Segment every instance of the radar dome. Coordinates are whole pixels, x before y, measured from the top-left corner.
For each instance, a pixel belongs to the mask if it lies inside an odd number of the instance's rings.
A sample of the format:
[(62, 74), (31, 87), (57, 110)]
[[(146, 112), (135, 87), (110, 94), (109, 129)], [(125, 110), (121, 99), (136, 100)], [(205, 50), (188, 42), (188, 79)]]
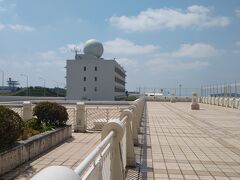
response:
[(99, 42), (95, 39), (91, 39), (87, 41), (86, 40), (83, 50), (84, 54), (87, 54), (95, 56), (99, 58), (102, 56), (104, 48), (103, 50), (103, 46), (101, 42)]

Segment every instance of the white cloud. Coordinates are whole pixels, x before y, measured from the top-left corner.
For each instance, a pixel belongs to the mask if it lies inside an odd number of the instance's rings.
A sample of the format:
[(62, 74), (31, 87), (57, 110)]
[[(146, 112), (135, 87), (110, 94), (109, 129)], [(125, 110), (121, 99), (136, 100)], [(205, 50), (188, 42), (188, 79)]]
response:
[(240, 9), (236, 9), (235, 12), (236, 16), (240, 18)]
[(5, 25), (4, 24), (0, 24), (0, 31), (4, 29), (5, 27)]
[(125, 67), (126, 66), (132, 66), (136, 67), (137, 63), (136, 60), (135, 60), (128, 58), (119, 58), (121, 59), (117, 59), (117, 62), (121, 64), (121, 65)]
[(35, 30), (35, 28), (30, 26), (18, 24), (9, 24), (8, 27), (12, 30), (22, 32), (31, 32)]
[(164, 59), (154, 58), (156, 59), (151, 59), (147, 61), (145, 63), (148, 68), (152, 71), (177, 71), (194, 70), (198, 70), (206, 67), (210, 64), (208, 62), (204, 61), (184, 61), (177, 59)]
[(21, 32), (30, 32), (35, 31), (35, 28), (30, 26), (18, 24), (1, 24), (0, 22), (0, 31), (4, 29), (9, 30), (9, 29), (14, 31)]
[(104, 48), (106, 52), (106, 53), (113, 54), (124, 54), (124, 55), (128, 54), (132, 55), (137, 54), (144, 54), (151, 53), (159, 49), (159, 46), (151, 45), (140, 45), (136, 44), (133, 42), (125, 39), (117, 38), (116, 39), (109, 41), (105, 42), (104, 44)]
[(84, 44), (85, 43), (79, 43), (77, 44), (68, 44), (64, 46), (59, 48), (59, 51), (62, 53), (66, 53), (71, 52), (75, 50), (80, 51), (82, 51)]
[(216, 48), (211, 45), (202, 43), (197, 43), (195, 44), (185, 44), (181, 45), (180, 49), (172, 53), (171, 53), (173, 57), (181, 57), (198, 58), (209, 58), (213, 56), (217, 55), (218, 51), (219, 52)]
[(183, 28), (194, 27), (198, 28), (217, 27), (224, 27), (229, 25), (230, 21), (228, 17), (222, 16), (212, 16), (211, 9), (204, 6), (194, 5), (189, 7), (184, 11), (180, 9), (171, 9), (167, 8), (153, 9), (149, 9), (142, 11), (136, 16), (112, 16), (109, 20), (112, 25), (124, 30), (129, 31), (152, 31), (161, 29), (165, 28), (172, 29), (179, 28), (177, 27)]
[(240, 41), (238, 41), (237, 43), (236, 41), (236, 46), (240, 47)]

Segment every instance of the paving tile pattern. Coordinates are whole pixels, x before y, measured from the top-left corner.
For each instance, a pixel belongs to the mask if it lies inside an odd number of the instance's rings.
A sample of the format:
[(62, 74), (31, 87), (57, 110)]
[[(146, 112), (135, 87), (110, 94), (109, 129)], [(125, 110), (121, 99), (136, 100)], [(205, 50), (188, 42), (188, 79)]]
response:
[(73, 133), (73, 138), (72, 138), (68, 140), (64, 143), (53, 149), (38, 157), (31, 161), (26, 163), (4, 175), (4, 176), (0, 177), (0, 179), (28, 179), (41, 170), (46, 167), (54, 165), (59, 165), (68, 167), (73, 169), (78, 166), (85, 157), (93, 150), (96, 145), (100, 143), (100, 133)]
[(149, 121), (149, 126), (152, 156), (153, 170), (155, 179), (222, 179), (240, 180), (240, 111), (236, 109), (232, 109), (204, 104), (200, 104), (200, 111), (192, 111), (190, 108), (190, 103), (177, 103), (155, 102), (147, 102), (147, 121)]

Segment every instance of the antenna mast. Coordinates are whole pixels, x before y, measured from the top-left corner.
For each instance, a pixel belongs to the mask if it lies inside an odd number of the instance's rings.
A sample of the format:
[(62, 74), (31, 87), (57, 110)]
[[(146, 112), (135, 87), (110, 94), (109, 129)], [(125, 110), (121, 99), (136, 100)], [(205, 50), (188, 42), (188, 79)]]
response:
[(70, 50), (75, 53), (75, 59), (77, 59), (78, 52), (81, 52), (81, 49), (79, 49), (75, 46), (73, 50)]

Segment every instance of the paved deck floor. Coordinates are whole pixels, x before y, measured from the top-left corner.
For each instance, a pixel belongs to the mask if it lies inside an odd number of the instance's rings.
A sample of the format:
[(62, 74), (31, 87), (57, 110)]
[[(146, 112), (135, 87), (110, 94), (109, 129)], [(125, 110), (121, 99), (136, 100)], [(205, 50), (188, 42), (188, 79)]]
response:
[(59, 165), (66, 166), (73, 169), (80, 164), (80, 163), (94, 148), (100, 141), (100, 133), (73, 133), (73, 137), (64, 143), (40, 156), (31, 161), (26, 163), (4, 175), (4, 176), (0, 177), (0, 179), (28, 179), (38, 172), (42, 169), (49, 166), (54, 165)]
[(147, 121), (149, 121), (149, 127), (151, 146), (151, 152), (148, 157), (152, 157), (152, 165), (155, 179), (220, 179), (230, 179), (235, 180), (240, 179), (240, 110), (216, 106), (212, 105), (200, 104), (200, 111), (192, 111), (190, 108), (190, 103), (185, 103), (147, 102), (146, 110), (147, 112)]

